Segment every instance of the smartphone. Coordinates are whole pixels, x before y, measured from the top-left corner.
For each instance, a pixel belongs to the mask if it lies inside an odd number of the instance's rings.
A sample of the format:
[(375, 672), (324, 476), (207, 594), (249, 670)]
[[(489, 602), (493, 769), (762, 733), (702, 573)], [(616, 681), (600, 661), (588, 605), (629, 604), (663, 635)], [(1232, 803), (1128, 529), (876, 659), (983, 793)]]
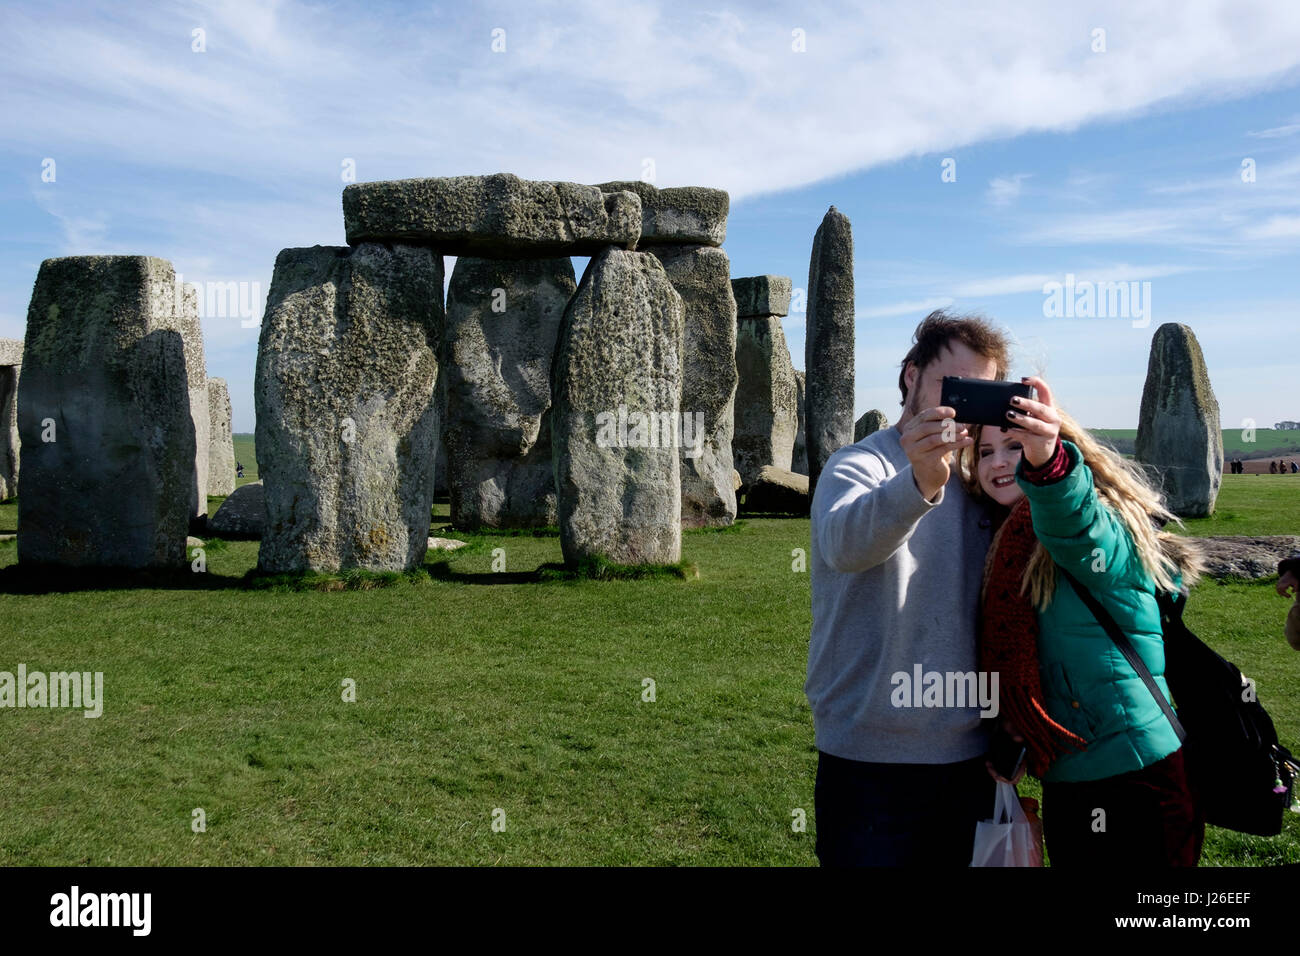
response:
[(988, 758), (997, 774), (1007, 780), (1014, 780), (1026, 755), (1026, 746), (1022, 743), (1018, 743), (1000, 726), (991, 735)]
[(1015, 395), (1037, 401), (1037, 388), (1023, 383), (945, 376), (942, 381), (941, 404), (954, 408), (956, 421), (968, 425), (974, 424), (1009, 427), (1020, 427), (1006, 415), (1007, 410), (1015, 408), (1009, 400)]

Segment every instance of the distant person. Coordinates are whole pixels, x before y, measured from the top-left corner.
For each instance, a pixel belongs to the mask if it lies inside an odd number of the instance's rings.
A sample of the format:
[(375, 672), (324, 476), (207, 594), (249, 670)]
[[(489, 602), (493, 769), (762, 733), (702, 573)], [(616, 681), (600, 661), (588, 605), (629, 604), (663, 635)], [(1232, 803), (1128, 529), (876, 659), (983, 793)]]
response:
[(244, 467), (241, 463), (237, 462), (236, 469), (237, 478), (244, 478)]
[(1277, 462), (1272, 460), (1271, 459), (1269, 467), (1270, 474), (1277, 474)]
[(1292, 474), (1300, 473), (1300, 467), (1295, 460), (1291, 460), (1290, 465), (1290, 470)]
[(1284, 597), (1293, 596), (1295, 600), (1288, 614), (1284, 628), (1287, 641), (1293, 649), (1300, 650), (1300, 552), (1278, 563), (1279, 578), (1276, 587), (1278, 594)]

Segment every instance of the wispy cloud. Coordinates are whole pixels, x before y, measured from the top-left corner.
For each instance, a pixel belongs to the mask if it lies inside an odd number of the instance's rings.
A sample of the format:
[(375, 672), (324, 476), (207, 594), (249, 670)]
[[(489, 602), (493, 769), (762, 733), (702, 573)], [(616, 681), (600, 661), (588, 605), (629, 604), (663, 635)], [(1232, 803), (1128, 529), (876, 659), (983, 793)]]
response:
[(1018, 199), (1022, 191), (1022, 186), (1025, 180), (1031, 177), (1032, 173), (1017, 173), (1007, 177), (996, 177), (989, 181), (986, 197), (991, 204), (998, 206), (1008, 205)]

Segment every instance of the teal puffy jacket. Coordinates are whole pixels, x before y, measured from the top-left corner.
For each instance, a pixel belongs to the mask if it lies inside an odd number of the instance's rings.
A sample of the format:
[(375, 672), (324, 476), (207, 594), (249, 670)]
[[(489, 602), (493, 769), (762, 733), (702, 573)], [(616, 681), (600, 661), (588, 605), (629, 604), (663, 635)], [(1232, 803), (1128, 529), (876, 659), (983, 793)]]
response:
[[(1054, 720), (1089, 742), (1085, 752), (1068, 752), (1054, 761), (1044, 775), (1046, 783), (1096, 780), (1144, 768), (1172, 754), (1181, 744), (1151, 693), (1065, 578), (1059, 572), (1050, 604), (1039, 613), (1038, 651), (1045, 709)], [(1023, 478), (1024, 458), (1016, 470), (1016, 482), (1029, 499), (1035, 534), (1056, 562), (1070, 571), (1111, 613), (1145, 663), (1166, 698), (1172, 700), (1163, 676), (1165, 659), (1160, 618), (1153, 582), (1142, 566), (1127, 527), (1098, 497), (1091, 472), (1075, 443), (1060, 440), (1071, 460), (1068, 474), (1052, 484), (1035, 485)]]

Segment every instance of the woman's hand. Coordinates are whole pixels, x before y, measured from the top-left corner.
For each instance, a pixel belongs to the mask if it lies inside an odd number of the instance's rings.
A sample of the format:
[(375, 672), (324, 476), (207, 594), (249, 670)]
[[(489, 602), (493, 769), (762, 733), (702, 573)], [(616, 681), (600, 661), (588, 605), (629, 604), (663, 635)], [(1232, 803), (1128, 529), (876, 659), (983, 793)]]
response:
[(1050, 388), (1042, 378), (1031, 376), (1022, 378), (1022, 382), (1037, 388), (1038, 401), (1017, 396), (1010, 399), (1015, 410), (1007, 413), (1009, 420), (1022, 428), (1021, 441), (1025, 460), (1030, 466), (1041, 467), (1055, 455), (1061, 420), (1054, 407)]

